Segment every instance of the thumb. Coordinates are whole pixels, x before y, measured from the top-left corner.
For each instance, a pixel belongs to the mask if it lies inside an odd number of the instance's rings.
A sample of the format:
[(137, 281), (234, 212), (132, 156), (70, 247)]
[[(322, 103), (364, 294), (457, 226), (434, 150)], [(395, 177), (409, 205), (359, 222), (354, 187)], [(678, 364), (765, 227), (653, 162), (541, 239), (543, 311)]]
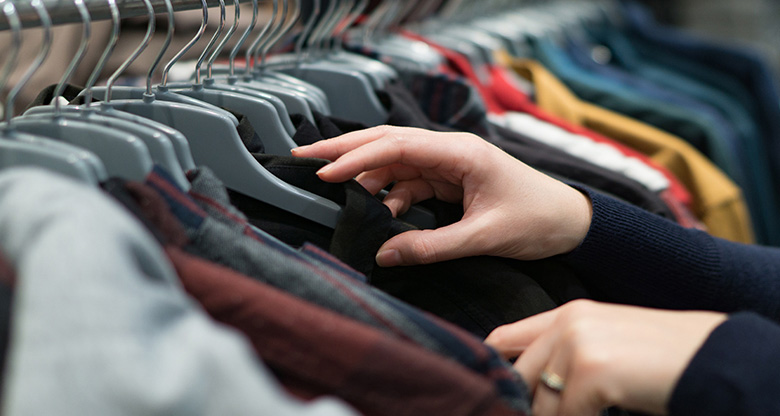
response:
[(479, 234), (471, 230), (468, 224), (462, 221), (451, 225), (434, 230), (409, 231), (398, 235), (389, 240), (380, 248), (376, 258), (377, 263), (382, 267), (388, 267), (423, 264), (427, 264), (483, 254), (485, 247), (473, 237)]

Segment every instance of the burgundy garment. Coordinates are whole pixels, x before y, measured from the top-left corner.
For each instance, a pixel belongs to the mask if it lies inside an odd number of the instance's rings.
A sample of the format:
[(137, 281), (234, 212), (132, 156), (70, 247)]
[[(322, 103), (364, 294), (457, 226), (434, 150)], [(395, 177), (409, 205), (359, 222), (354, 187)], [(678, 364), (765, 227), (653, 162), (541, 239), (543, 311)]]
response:
[(14, 287), (16, 282), (16, 277), (15, 272), (13, 268), (4, 256), (2, 252), (0, 252), (0, 283), (1, 283), (9, 287)]
[(193, 257), (175, 248), (168, 248), (167, 252), (187, 292), (196, 299), (215, 320), (239, 330), (248, 336), (258, 354), (291, 391), (306, 399), (331, 394), (341, 398), (367, 416), (428, 416), (433, 415), (464, 416), (517, 414), (506, 407), (496, 393), (491, 382), (451, 361), (411, 344), (384, 334), (379, 331), (298, 299), (288, 294), (217, 265)]
[(170, 210), (165, 200), (153, 189), (147, 185), (142, 183), (128, 181), (124, 183), (125, 190), (134, 198), (139, 209), (149, 223), (155, 227), (158, 232), (163, 238), (162, 244), (166, 246), (171, 245), (177, 247), (184, 247), (189, 241), (183, 226)]

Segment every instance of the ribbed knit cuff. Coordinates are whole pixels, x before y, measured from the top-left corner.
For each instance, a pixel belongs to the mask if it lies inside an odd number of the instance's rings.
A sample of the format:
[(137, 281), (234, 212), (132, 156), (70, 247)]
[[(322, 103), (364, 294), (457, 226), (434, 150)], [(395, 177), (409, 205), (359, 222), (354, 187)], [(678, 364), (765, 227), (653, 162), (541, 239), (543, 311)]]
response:
[(777, 373), (780, 368), (780, 326), (773, 322), (756, 314), (748, 313), (738, 313), (715, 329), (684, 372), (673, 393), (669, 405), (670, 415), (691, 416), (728, 416), (736, 415), (767, 416), (780, 414), (780, 400), (777, 395), (780, 390), (780, 378)]
[(593, 215), (590, 229), (586, 237), (577, 249), (561, 257), (566, 262), (577, 270), (583, 282), (600, 300), (673, 309), (707, 308), (717, 301), (720, 291), (717, 284), (720, 280), (718, 254), (712, 238), (703, 232), (686, 229), (670, 221), (584, 187), (574, 186), (592, 200)]

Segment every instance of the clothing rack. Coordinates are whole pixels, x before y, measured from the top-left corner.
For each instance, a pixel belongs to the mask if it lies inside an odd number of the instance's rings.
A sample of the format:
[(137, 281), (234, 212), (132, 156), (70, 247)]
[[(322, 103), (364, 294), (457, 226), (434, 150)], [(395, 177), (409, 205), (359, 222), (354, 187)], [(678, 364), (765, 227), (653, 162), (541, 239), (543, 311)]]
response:
[[(56, 25), (82, 22), (73, 0), (42, 0), (51, 17), (53, 24)], [(14, 2), (23, 26), (28, 28), (41, 26), (38, 16), (30, 2), (15, 2)], [(122, 18), (136, 17), (145, 15), (147, 11), (143, 1), (137, 0), (116, 0)], [(106, 0), (83, 0), (90, 12), (91, 20), (109, 20), (111, 16), (109, 5)], [(191, 10), (201, 8), (203, 3), (199, 0), (170, 0), (175, 11)], [(151, 0), (156, 13), (165, 13), (166, 9), (164, 0)], [(8, 30), (9, 26), (6, 19), (0, 17), (0, 30)], [(207, 0), (209, 7), (219, 6), (219, 0)], [(237, 0), (242, 3), (248, 3), (250, 0)]]

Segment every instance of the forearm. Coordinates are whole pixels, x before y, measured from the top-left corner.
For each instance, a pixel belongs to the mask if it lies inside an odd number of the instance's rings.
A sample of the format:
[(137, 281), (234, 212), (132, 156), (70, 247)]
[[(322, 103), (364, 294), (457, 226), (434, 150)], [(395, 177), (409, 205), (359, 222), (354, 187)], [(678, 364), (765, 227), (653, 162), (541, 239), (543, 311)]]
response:
[(745, 313), (735, 315), (715, 329), (684, 372), (673, 393), (669, 406), (670, 416), (683, 415), (688, 416), (751, 415), (756, 416), (780, 414), (780, 400), (776, 394), (780, 389), (780, 380), (777, 376), (777, 370), (780, 366), (780, 326), (754, 314)]
[(578, 248), (562, 258), (577, 270), (586, 286), (601, 300), (670, 309), (699, 309), (729, 312), (744, 310), (751, 310), (780, 321), (780, 250), (756, 246), (741, 245), (714, 238), (700, 231), (686, 229), (664, 219), (589, 190), (582, 190), (590, 195), (593, 206), (592, 222), (586, 238)]

